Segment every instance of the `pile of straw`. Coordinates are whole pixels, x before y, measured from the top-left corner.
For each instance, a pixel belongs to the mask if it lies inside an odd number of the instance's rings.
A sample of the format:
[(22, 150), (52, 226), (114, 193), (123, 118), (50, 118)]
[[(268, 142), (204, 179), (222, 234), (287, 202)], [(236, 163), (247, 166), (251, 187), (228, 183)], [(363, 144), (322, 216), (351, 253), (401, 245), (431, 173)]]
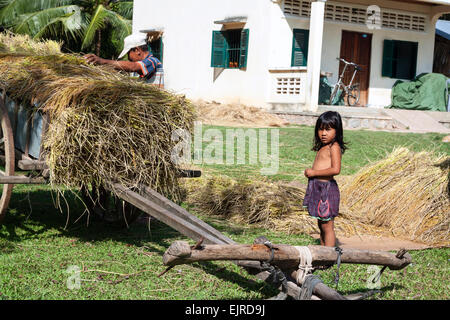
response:
[[(423, 243), (436, 246), (449, 246), (450, 214), (449, 173), (450, 157), (436, 156), (427, 152), (414, 153), (405, 148), (400, 148), (393, 151), (387, 158), (363, 168), (356, 174), (340, 180), (341, 199), (339, 216), (335, 220), (335, 228), (337, 236), (369, 235), (394, 237)], [(187, 181), (183, 184), (187, 194), (186, 202), (204, 214), (217, 215), (238, 223), (251, 223), (257, 226), (294, 234), (318, 234), (317, 220), (309, 216), (302, 206), (305, 189), (267, 180), (236, 180), (225, 177), (206, 177)]]
[(199, 100), (194, 102), (200, 120), (205, 123), (210, 125), (233, 126), (270, 127), (280, 127), (288, 125), (290, 123), (274, 114), (268, 113), (260, 108), (238, 104), (222, 104), (215, 102), (208, 102), (201, 100)]
[(353, 213), (353, 218), (357, 218), (365, 224), (368, 228), (373, 227), (386, 230), (386, 234), (400, 238), (416, 241), (432, 245), (450, 245), (449, 233), (450, 229), (450, 187), (449, 183), (450, 171), (450, 158), (446, 156), (437, 156), (429, 152), (411, 152), (406, 148), (397, 148), (384, 159), (362, 169), (346, 184), (341, 189), (341, 205)]
[(194, 205), (203, 212), (224, 217), (229, 218), (236, 222), (253, 223), (257, 223), (267, 226), (272, 218), (280, 218), (291, 212), (302, 210), (300, 201), (304, 196), (304, 190), (293, 186), (284, 185), (279, 182), (273, 182), (263, 179), (258, 181), (246, 180), (237, 180), (224, 176), (212, 176), (203, 178), (190, 179), (184, 182), (187, 196), (186, 201)]
[[(302, 206), (306, 189), (281, 182), (276, 182), (265, 179), (254, 181), (247, 179), (236, 180), (225, 176), (207, 176), (200, 178), (184, 180), (183, 186), (186, 194), (186, 202), (203, 214), (222, 217), (239, 224), (252, 224), (259, 227), (295, 234), (301, 233), (310, 234), (318, 233), (317, 220), (311, 218)], [(336, 229), (343, 234), (353, 234), (358, 227), (356, 223), (349, 219), (341, 218), (336, 221)]]
[(180, 128), (191, 131), (195, 115), (192, 105), (185, 98), (157, 88), (132, 78), (109, 67), (88, 65), (81, 56), (61, 54), (58, 42), (35, 42), (24, 36), (14, 36), (10, 34), (0, 34), (0, 83), (11, 99), (23, 101), (23, 105), (42, 110), (50, 116), (50, 125), (43, 142), (46, 162), (50, 165), (52, 186), (63, 185), (69, 187), (87, 187), (94, 181), (96, 185), (116, 182), (128, 188), (138, 188), (142, 185), (148, 185), (163, 194), (177, 198), (179, 194), (178, 169), (171, 160), (171, 151), (176, 143), (170, 140), (173, 131)]

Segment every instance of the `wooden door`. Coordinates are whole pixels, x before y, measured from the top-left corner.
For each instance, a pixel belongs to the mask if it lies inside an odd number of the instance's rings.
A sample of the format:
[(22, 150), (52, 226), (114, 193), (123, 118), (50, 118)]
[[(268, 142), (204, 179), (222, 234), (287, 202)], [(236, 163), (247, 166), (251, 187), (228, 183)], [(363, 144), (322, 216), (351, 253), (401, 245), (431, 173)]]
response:
[[(340, 53), (340, 57), (347, 61), (356, 63), (363, 69), (357, 72), (353, 83), (359, 83), (361, 95), (358, 106), (366, 106), (368, 102), (368, 96), (370, 73), (371, 46), (372, 38), (372, 34), (349, 31), (342, 30), (342, 36)], [(353, 72), (353, 68), (348, 66), (343, 80), (346, 85), (350, 82)], [(341, 74), (344, 67), (344, 63), (340, 61), (339, 70), (339, 74)]]

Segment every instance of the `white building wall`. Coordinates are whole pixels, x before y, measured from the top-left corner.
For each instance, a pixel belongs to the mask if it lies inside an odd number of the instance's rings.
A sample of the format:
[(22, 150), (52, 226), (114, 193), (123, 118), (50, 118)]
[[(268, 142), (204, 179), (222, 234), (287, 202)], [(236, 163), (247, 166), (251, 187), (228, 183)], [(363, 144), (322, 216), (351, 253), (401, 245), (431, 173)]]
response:
[[(340, 54), (340, 50), (342, 31), (345, 30), (372, 34), (372, 45), (369, 88), (368, 105), (374, 107), (382, 107), (390, 104), (391, 100), (391, 89), (397, 79), (390, 78), (381, 76), (382, 65), (383, 43), (384, 39), (394, 40), (413, 41), (418, 43), (418, 52), (416, 73), (432, 72), (435, 32), (435, 26), (431, 24), (429, 19), (427, 19), (426, 32), (406, 31), (395, 30), (382, 28), (378, 30), (371, 30), (364, 25), (329, 21), (325, 20), (322, 50), (321, 71), (330, 72), (334, 75), (329, 78), (329, 82), (333, 84), (338, 81), (339, 71), (339, 63), (336, 59)], [(292, 29), (296, 28), (301, 29), (309, 29), (309, 23), (311, 19), (282, 14), (279, 20), (284, 21), (281, 23), (274, 23), (277, 27), (279, 37), (274, 38), (273, 46), (276, 47), (279, 66), (289, 66), (291, 62), (292, 46)], [(415, 12), (424, 14), (428, 13), (428, 7), (420, 6), (414, 6)], [(371, 0), (369, 4), (375, 4), (383, 8), (387, 2)], [(315, 36), (310, 33), (310, 37)]]
[[(292, 50), (292, 28), (309, 29), (309, 19), (285, 15), (280, 1), (264, 0), (167, 0), (163, 1), (149, 0), (134, 0), (133, 31), (156, 28), (163, 28), (165, 83), (165, 87), (178, 93), (183, 93), (191, 99), (199, 99), (214, 100), (225, 103), (240, 103), (273, 109), (277, 100), (291, 104), (291, 110), (299, 110), (298, 106), (305, 102), (304, 95), (284, 97), (273, 94), (277, 75), (268, 71), (276, 69), (290, 69)], [(363, 25), (325, 21), (324, 29), (321, 70), (334, 73), (329, 82), (336, 83), (338, 76), (338, 62), (335, 58), (339, 56), (342, 30), (372, 33), (372, 44), (369, 98), (369, 106), (380, 107), (390, 104), (391, 89), (396, 80), (381, 76), (383, 44), (384, 39), (411, 41), (418, 42), (417, 74), (432, 71), (435, 27), (427, 18), (426, 32), (401, 31), (384, 29), (378, 30), (370, 30)], [(211, 67), (212, 30), (221, 30), (222, 26), (213, 22), (235, 16), (247, 16), (247, 21), (244, 28), (249, 29), (249, 40), (246, 70), (232, 69), (216, 69)], [(399, 2), (374, 0), (347, 0), (350, 2), (365, 5), (376, 4), (383, 8), (388, 3), (392, 9), (404, 8)], [(430, 7), (423, 5), (408, 5), (408, 10), (419, 13), (429, 14)], [(300, 76), (305, 82), (305, 74), (298, 71), (291, 76)]]
[[(163, 41), (164, 45), (163, 62), (165, 73), (165, 87), (178, 93), (183, 93), (191, 99), (201, 99), (214, 100), (226, 103), (241, 103), (259, 106), (267, 100), (269, 80), (267, 71), (268, 67), (270, 47), (268, 41), (272, 26), (271, 22), (270, 9), (275, 8), (270, 0), (197, 0), (193, 1), (181, 0), (167, 0), (163, 1), (149, 0), (134, 0), (133, 32), (146, 29), (159, 28), (164, 30)], [(221, 30), (222, 25), (213, 22), (235, 16), (247, 16), (247, 21), (244, 28), (249, 30), (249, 38), (247, 62), (247, 70), (231, 69), (216, 69), (211, 67), (211, 56), (212, 34), (213, 30)]]

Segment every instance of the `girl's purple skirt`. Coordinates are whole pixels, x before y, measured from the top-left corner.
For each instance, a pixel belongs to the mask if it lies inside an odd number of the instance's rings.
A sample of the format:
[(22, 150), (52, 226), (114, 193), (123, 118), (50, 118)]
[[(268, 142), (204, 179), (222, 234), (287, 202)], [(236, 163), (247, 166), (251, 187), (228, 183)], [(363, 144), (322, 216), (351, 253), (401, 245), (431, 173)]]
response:
[(328, 221), (337, 216), (339, 212), (340, 192), (336, 181), (333, 179), (329, 181), (322, 181), (314, 178), (310, 178), (307, 187), (305, 197), (302, 205), (307, 208), (310, 215), (324, 221)]

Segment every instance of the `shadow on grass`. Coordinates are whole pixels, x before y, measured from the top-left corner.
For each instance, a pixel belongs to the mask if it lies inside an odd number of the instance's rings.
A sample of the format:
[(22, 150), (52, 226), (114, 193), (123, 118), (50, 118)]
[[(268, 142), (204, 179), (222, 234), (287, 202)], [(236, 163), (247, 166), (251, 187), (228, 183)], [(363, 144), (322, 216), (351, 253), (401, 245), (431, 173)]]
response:
[[(175, 241), (185, 238), (180, 233), (160, 221), (152, 220), (149, 228), (146, 224), (133, 223), (129, 229), (116, 227), (100, 222), (90, 222), (88, 227), (86, 217), (79, 219), (85, 210), (83, 203), (70, 191), (66, 192), (63, 204), (64, 211), (62, 212), (54, 206), (55, 193), (48, 189), (34, 189), (29, 192), (18, 189), (14, 191), (9, 206), (9, 210), (0, 226), (0, 253), (10, 253), (14, 251), (17, 243), (33, 239), (44, 240), (55, 237), (77, 238), (79, 241), (92, 243), (112, 240), (135, 246), (145, 246), (152, 251), (162, 256), (167, 248)], [(258, 292), (267, 297), (274, 296), (279, 292), (267, 283), (255, 281), (225, 267), (219, 267), (213, 262), (203, 262), (192, 264), (197, 268), (224, 281), (231, 282), (249, 292)], [(240, 235), (245, 232), (245, 228), (237, 227), (213, 218), (204, 218), (206, 222), (221, 232), (236, 235)]]
[(358, 294), (365, 294), (368, 296), (363, 299), (382, 299), (385, 294), (395, 289), (404, 289), (405, 287), (397, 284), (391, 283), (390, 285), (382, 287), (383, 288), (378, 289), (374, 289), (364, 288), (346, 291), (341, 291), (340, 293), (345, 296), (347, 295)]
[[(11, 242), (19, 242), (24, 240), (45, 237), (48, 232), (56, 233), (62, 236), (73, 237), (77, 238), (82, 241), (89, 242), (113, 240), (139, 246), (144, 242), (149, 242), (149, 234), (151, 234), (152, 240), (163, 243), (180, 236), (178, 232), (162, 224), (154, 224), (156, 229), (149, 231), (146, 227), (131, 225), (129, 229), (107, 224), (103, 222), (91, 221), (87, 224), (87, 215), (83, 204), (72, 192), (68, 191), (64, 196), (65, 200), (61, 199), (63, 210), (62, 213), (54, 204), (56, 193), (49, 190), (34, 190), (30, 193), (19, 191), (14, 192), (9, 205), (9, 209), (0, 228), (0, 237)], [(157, 230), (161, 228), (164, 230)]]
[(238, 285), (242, 288), (246, 289), (249, 293), (251, 291), (259, 292), (267, 298), (277, 295), (280, 292), (275, 287), (271, 286), (266, 283), (262, 282), (258, 282), (248, 278), (244, 277), (233, 271), (225, 269), (227, 267), (219, 267), (212, 262), (199, 262), (192, 265), (197, 266), (205, 272), (215, 276), (220, 279), (225, 281), (232, 282)]

